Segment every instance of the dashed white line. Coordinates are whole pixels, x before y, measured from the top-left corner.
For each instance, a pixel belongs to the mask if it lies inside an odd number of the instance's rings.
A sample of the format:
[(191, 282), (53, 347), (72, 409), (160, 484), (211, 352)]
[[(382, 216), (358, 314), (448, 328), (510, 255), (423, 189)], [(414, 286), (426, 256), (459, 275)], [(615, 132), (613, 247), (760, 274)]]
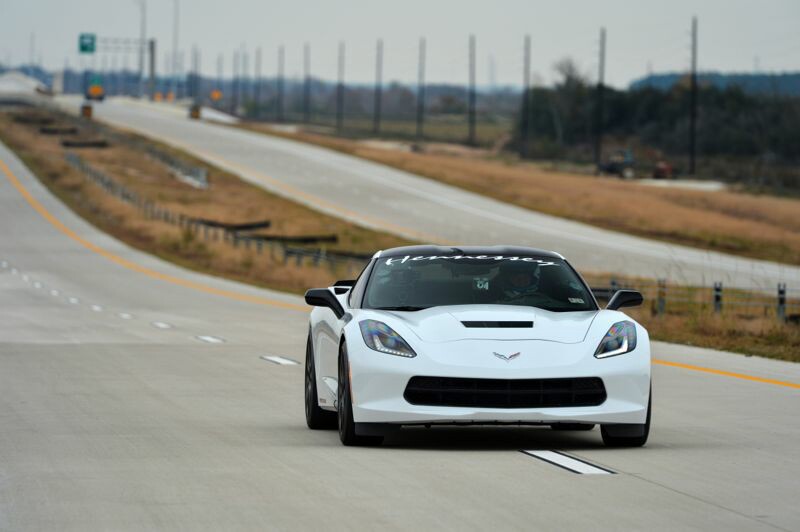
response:
[(0, 267), (3, 267), (1, 268), (6, 269), (8, 266), (8, 262), (6, 261), (0, 261)]
[(615, 474), (613, 471), (600, 467), (585, 461), (557, 451), (539, 450), (523, 450), (522, 453), (534, 457), (551, 464), (579, 474), (589, 474), (610, 475)]
[(91, 305), (90, 309), (96, 312), (101, 312), (103, 311), (103, 307), (95, 304), (96, 305)]
[(120, 312), (122, 313), (118, 313), (118, 317), (122, 319), (129, 320), (133, 318), (133, 317), (130, 313)]
[(22, 281), (28, 282), (30, 278), (29, 277), (27, 274), (23, 274), (22, 279), (24, 280)]
[(17, 275), (18, 273), (18, 269), (16, 268), (12, 268), (11, 271), (12, 274)]
[(283, 365), (299, 365), (300, 363), (294, 360), (290, 359), (280, 356), (269, 356), (265, 355), (260, 357), (262, 359), (276, 364)]
[(41, 289), (43, 285), (42, 284), (41, 282), (37, 281), (36, 280), (33, 284), (34, 288), (39, 289)]
[(80, 303), (80, 301), (78, 298), (74, 297), (69, 297), (68, 300), (68, 302), (74, 305), (76, 305)]
[(208, 343), (219, 344), (223, 343), (226, 341), (223, 339), (218, 337), (205, 335), (200, 335), (196, 336), (197, 339)]
[(171, 329), (172, 327), (173, 326), (168, 323), (157, 321), (151, 323), (151, 325), (159, 329), (165, 330), (167, 329)]
[(55, 289), (51, 289), (50, 291), (50, 295), (55, 297), (60, 295), (60, 293), (59, 291)]

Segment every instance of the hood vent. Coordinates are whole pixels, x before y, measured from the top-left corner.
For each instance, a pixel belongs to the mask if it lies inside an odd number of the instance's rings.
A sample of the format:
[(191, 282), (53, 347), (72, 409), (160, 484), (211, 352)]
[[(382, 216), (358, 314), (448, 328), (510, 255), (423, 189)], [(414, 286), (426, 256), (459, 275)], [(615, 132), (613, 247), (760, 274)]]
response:
[(462, 321), (463, 325), (468, 328), (533, 328), (533, 321)]

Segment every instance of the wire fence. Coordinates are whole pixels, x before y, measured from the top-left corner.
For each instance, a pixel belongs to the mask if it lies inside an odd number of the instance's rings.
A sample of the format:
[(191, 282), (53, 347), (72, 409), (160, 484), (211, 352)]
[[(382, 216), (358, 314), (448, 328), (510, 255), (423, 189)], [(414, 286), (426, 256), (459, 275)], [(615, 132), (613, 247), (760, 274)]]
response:
[(284, 241), (286, 237), (251, 234), (252, 229), (264, 227), (264, 222), (257, 224), (227, 224), (201, 218), (193, 217), (170, 209), (150, 200), (131, 190), (108, 175), (84, 161), (80, 156), (72, 152), (66, 152), (65, 157), (66, 162), (81, 173), (85, 178), (101, 188), (104, 192), (135, 208), (148, 219), (155, 220), (181, 228), (199, 239), (209, 242), (220, 242), (233, 248), (251, 252), (257, 255), (269, 255), (272, 260), (287, 264), (291, 263), (298, 267), (304, 266), (323, 267), (352, 276), (360, 272), (369, 260), (370, 256), (356, 253), (330, 252), (323, 248), (298, 247), (287, 245)]
[(588, 281), (596, 297), (600, 300), (606, 301), (619, 289), (632, 289), (641, 292), (654, 315), (697, 313), (713, 313), (717, 315), (752, 319), (763, 318), (775, 319), (780, 322), (800, 323), (800, 289), (787, 287), (786, 283), (778, 283), (772, 293), (766, 291), (761, 287), (724, 287), (723, 282), (715, 282), (708, 286), (689, 286), (672, 283), (665, 279), (658, 279), (654, 281), (621, 278), (617, 276), (603, 279), (597, 276), (589, 276)]

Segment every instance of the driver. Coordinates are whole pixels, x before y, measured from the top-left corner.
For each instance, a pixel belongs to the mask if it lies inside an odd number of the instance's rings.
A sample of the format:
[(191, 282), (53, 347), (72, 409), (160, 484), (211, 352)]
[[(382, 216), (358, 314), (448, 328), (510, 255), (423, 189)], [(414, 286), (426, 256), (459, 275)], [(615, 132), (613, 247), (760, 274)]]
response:
[(539, 267), (530, 263), (514, 261), (508, 261), (500, 265), (498, 277), (502, 298), (507, 301), (516, 300), (527, 296), (537, 294), (539, 286)]

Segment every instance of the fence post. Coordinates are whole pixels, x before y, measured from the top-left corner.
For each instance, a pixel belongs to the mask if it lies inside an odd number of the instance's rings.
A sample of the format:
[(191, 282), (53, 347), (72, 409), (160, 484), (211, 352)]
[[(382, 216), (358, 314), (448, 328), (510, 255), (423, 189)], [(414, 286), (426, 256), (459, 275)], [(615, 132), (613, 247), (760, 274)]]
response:
[(780, 322), (786, 322), (786, 283), (779, 283), (778, 286), (777, 309), (777, 316)]
[(666, 297), (666, 279), (658, 279), (658, 286), (656, 306), (656, 311), (657, 315), (663, 315), (665, 311)]
[(715, 282), (713, 289), (714, 312), (719, 314), (722, 310), (722, 282)]

